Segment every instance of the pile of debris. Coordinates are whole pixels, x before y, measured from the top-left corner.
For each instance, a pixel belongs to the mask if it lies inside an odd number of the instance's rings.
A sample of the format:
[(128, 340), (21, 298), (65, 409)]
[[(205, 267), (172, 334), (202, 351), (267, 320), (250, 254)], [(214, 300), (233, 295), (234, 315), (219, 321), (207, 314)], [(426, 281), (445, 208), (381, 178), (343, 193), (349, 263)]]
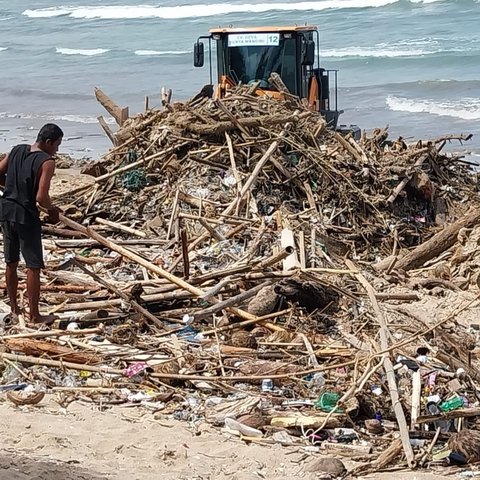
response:
[[(416, 246), (430, 237), (432, 225), (440, 225), (456, 217), (478, 199), (478, 178), (460, 157), (442, 154), (445, 144), (454, 138), (465, 139), (469, 137), (448, 137), (408, 146), (403, 140), (389, 141), (386, 130), (378, 130), (356, 142), (326, 128), (324, 119), (316, 112), (303, 108), (297, 100), (281, 102), (268, 96), (258, 97), (247, 87), (239, 87), (226, 98), (213, 101), (204, 97), (187, 103), (165, 104), (165, 110), (151, 111), (125, 121), (114, 137), (118, 145), (105, 156), (103, 175), (97, 176), (95, 187), (80, 197), (70, 199), (91, 222), (97, 217), (136, 225), (148, 234), (169, 239), (183, 229), (194, 239), (206, 228), (203, 222), (216, 227), (221, 220), (218, 235), (229, 234), (227, 225), (238, 226), (243, 221), (245, 230), (274, 215), (281, 215), (276, 224), (289, 223), (297, 233), (303, 231), (313, 256), (317, 256), (315, 243), (320, 243), (327, 254), (347, 253), (370, 261), (378, 255), (388, 255), (396, 242), (402, 247)], [(110, 163), (109, 171), (105, 171), (106, 162)]]
[(125, 121), (112, 139), (118, 143), (92, 171), (97, 174), (94, 185), (63, 195), (66, 228), (49, 227), (48, 258), (41, 298), (59, 318), (51, 331), (35, 331), (4, 316), (2, 389), (16, 405), (32, 405), (52, 392), (64, 408), (78, 397), (103, 404), (135, 403), (153, 412), (196, 423), (207, 421), (248, 442), (304, 447), (307, 455), (326, 453), (360, 460), (350, 473), (360, 475), (406, 461), (408, 467), (449, 463), (463, 464), (479, 461), (480, 441), (476, 419), (480, 414), (478, 323), (477, 229), (471, 230), (479, 221), (477, 178), (460, 157), (440, 153), (448, 138), (409, 146), (403, 140), (389, 142), (383, 129), (357, 142), (327, 129), (322, 118), (293, 98), (283, 102), (259, 96), (244, 86), (220, 101), (200, 97), (186, 104), (172, 104)]

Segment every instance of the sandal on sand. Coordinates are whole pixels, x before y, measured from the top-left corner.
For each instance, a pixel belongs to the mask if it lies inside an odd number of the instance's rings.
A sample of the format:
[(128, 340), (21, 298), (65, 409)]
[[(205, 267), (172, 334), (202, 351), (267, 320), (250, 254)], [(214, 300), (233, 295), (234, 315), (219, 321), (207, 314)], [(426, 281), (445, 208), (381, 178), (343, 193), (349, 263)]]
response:
[(4, 325), (9, 326), (13, 325), (18, 324), (18, 315), (12, 312), (11, 312), (4, 317)]

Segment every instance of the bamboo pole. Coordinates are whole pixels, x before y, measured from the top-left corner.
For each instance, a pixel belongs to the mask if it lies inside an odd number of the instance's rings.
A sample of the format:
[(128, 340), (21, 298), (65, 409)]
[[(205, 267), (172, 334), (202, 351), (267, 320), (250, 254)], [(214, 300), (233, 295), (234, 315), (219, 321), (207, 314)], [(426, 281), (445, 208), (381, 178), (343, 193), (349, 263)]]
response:
[(122, 224), (104, 219), (100, 217), (96, 217), (96, 222), (103, 225), (109, 226), (113, 228), (124, 232), (129, 233), (142, 238), (146, 238), (147, 234), (144, 232)]
[[(250, 325), (264, 322), (268, 320), (285, 314), (291, 312), (291, 308), (285, 310), (277, 312), (272, 313), (261, 317), (258, 317), (255, 321), (249, 320), (244, 321), (224, 326), (225, 327), (219, 327), (215, 329), (203, 331), (202, 333), (204, 336), (227, 331), (233, 330), (238, 328), (242, 328), (246, 326), (250, 326)], [(266, 326), (268, 325), (264, 324)]]
[[(335, 369), (353, 365), (355, 361), (351, 361), (340, 364), (291, 373), (281, 374), (273, 374), (245, 376), (210, 376), (182, 374), (156, 373), (149, 374), (153, 378), (165, 379), (192, 380), (214, 382), (218, 381), (227, 382), (256, 381), (260, 381), (267, 378), (272, 379), (292, 378), (301, 377), (313, 373)], [(40, 365), (64, 369), (68, 369), (123, 376), (125, 371), (106, 366), (96, 366), (85, 364), (79, 364), (21, 355), (0, 352), (0, 360), (7, 359), (19, 363), (23, 363), (35, 365)]]
[[(123, 370), (116, 369), (106, 366), (98, 366), (53, 360), (29, 356), (6, 353), (0, 353), (0, 359), (7, 359), (19, 363), (23, 363), (35, 365), (40, 365), (64, 369), (69, 369), (99, 373), (118, 375), (123, 375)], [(205, 380), (205, 377), (201, 378)]]
[[(400, 431), (401, 439), (408, 465), (411, 469), (415, 468), (415, 458), (412, 447), (410, 443), (409, 431), (404, 412), (400, 400), (392, 362), (388, 354), (384, 352), (383, 357), (383, 364), (389, 387), (392, 404)], [(347, 259), (345, 263), (350, 270), (355, 271), (354, 277), (360, 282), (367, 292), (371, 303), (376, 314), (380, 327), (379, 335), (381, 348), (384, 350), (388, 348), (388, 340), (389, 334), (387, 325), (385, 319), (376, 299), (375, 294), (375, 290), (365, 278), (358, 270), (353, 262)]]
[(14, 339), (27, 338), (40, 338), (69, 336), (70, 337), (91, 335), (101, 333), (103, 332), (103, 328), (93, 328), (91, 329), (67, 330), (56, 330), (24, 333), (2, 336), (2, 340)]
[(164, 326), (162, 322), (150, 312), (128, 296), (128, 295), (121, 291), (112, 284), (108, 282), (95, 273), (88, 269), (78, 261), (74, 260), (76, 266), (82, 270), (85, 273), (92, 277), (96, 281), (104, 286), (110, 291), (131, 305), (133, 309), (151, 321), (157, 326), (163, 330)]

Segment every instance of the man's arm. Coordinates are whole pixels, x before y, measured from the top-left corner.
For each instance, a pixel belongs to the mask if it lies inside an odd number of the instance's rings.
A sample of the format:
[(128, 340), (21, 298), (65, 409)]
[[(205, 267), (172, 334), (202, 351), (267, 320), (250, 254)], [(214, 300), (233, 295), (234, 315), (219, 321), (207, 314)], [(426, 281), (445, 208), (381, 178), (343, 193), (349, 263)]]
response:
[(54, 206), (51, 200), (49, 192), (51, 183), (55, 170), (55, 163), (53, 159), (51, 159), (44, 162), (41, 166), (39, 171), (38, 188), (36, 198), (37, 203), (43, 208), (48, 211), (50, 219), (53, 223), (57, 223), (59, 211), (58, 207)]
[(7, 153), (0, 161), (0, 186), (5, 186), (7, 167), (8, 169), (8, 162), (9, 156)]

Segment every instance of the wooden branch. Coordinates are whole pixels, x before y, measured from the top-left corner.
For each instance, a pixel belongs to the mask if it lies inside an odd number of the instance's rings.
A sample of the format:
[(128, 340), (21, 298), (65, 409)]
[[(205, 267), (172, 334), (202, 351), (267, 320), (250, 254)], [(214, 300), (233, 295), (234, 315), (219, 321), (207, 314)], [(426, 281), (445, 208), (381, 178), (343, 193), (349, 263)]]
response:
[(441, 432), (441, 427), (438, 427), (436, 431), (435, 435), (426, 451), (423, 455), (419, 463), (419, 467), (423, 467), (428, 458), (437, 442)]
[[(217, 333), (234, 330), (234, 329), (243, 328), (254, 324), (262, 324), (262, 322), (265, 322), (270, 319), (275, 318), (279, 316), (284, 315), (292, 311), (291, 309), (287, 309), (282, 311), (272, 313), (258, 318), (254, 321), (250, 320), (246, 320), (241, 322), (231, 324), (223, 327), (219, 327), (211, 330), (202, 331), (202, 334), (205, 336)], [(264, 326), (269, 326), (265, 323)]]
[(288, 88), (281, 78), (279, 74), (275, 72), (272, 72), (269, 78), (269, 82), (273, 84), (278, 90), (278, 91), (286, 93), (290, 93)]
[(389, 197), (388, 196), (387, 202), (391, 204), (395, 201), (398, 196), (404, 189), (410, 181), (415, 173), (415, 169), (423, 165), (423, 164), (429, 157), (429, 153), (420, 157), (415, 163), (412, 170), (396, 187)]
[(379, 456), (374, 462), (362, 464), (356, 467), (351, 471), (349, 473), (354, 476), (364, 475), (371, 472), (375, 472), (380, 470), (384, 468), (400, 456), (402, 449), (402, 443), (401, 439), (397, 438), (391, 442), (388, 448), (382, 452)]
[(465, 417), (473, 417), (480, 416), (480, 407), (474, 407), (472, 408), (464, 408), (442, 413), (437, 415), (425, 415), (417, 417), (416, 423), (420, 424), (429, 423), (440, 420), (447, 420)]
[(262, 288), (272, 283), (268, 281), (263, 283), (241, 293), (235, 296), (233, 296), (223, 301), (195, 313), (194, 316), (195, 320), (202, 320), (208, 318), (214, 314), (220, 311), (229, 307), (241, 304), (258, 293)]
[(75, 351), (73, 349), (42, 340), (27, 338), (20, 338), (12, 339), (5, 339), (5, 343), (8, 349), (28, 355), (37, 356), (46, 356), (51, 358), (64, 360), (68, 362), (83, 364), (97, 364), (102, 361), (101, 357), (95, 354), (84, 353)]
[[(71, 293), (76, 293), (85, 295), (89, 292), (95, 292), (101, 289), (101, 286), (96, 286), (74, 285), (70, 285), (44, 284), (42, 283), (40, 287), (41, 292), (48, 292)], [(27, 283), (21, 283), (17, 285), (19, 290), (23, 290), (27, 288)], [(0, 289), (6, 289), (7, 287), (6, 282), (0, 282)]]
[(182, 144), (176, 145), (141, 159), (135, 162), (126, 165), (110, 172), (106, 174), (95, 178), (95, 183), (100, 183), (122, 173), (123, 173), (141, 166), (150, 161), (172, 152), (188, 144), (190, 142), (183, 142)]
[[(97, 247), (102, 245), (100, 243), (90, 238), (85, 234), (85, 238), (77, 240), (55, 240), (56, 245), (62, 248), (92, 248)], [(149, 239), (142, 239), (138, 239), (120, 240), (115, 241), (118, 245), (131, 246), (136, 246), (140, 245), (147, 246), (154, 246), (163, 245), (168, 242), (164, 239), (157, 238)]]
[[(246, 194), (256, 181), (258, 176), (270, 158), (280, 145), (288, 131), (293, 124), (290, 122), (285, 125), (285, 127), (278, 137), (270, 146), (258, 162), (242, 188), (239, 194), (223, 212), (222, 212), (224, 216), (232, 213), (245, 196)], [(297, 118), (294, 114), (293, 116), (289, 117), (291, 120)]]
[(265, 116), (237, 119), (235, 123), (232, 121), (221, 121), (214, 124), (196, 123), (192, 123), (185, 126), (187, 130), (198, 135), (209, 135), (220, 136), (225, 134), (225, 132), (231, 131), (239, 128), (240, 125), (243, 128), (257, 128), (261, 126), (272, 126), (280, 124), (285, 124), (289, 122), (294, 122), (299, 120), (291, 117), (293, 116), (269, 116), (265, 115)]
[(91, 335), (100, 333), (104, 333), (102, 328), (93, 328), (91, 329), (69, 330), (54, 330), (35, 332), (30, 332), (10, 335), (6, 335), (1, 338), (4, 340), (12, 339), (29, 338), (41, 338), (58, 337), (62, 337), (69, 336), (67, 337), (84, 336)]
[(23, 363), (36, 365), (40, 365), (63, 369), (70, 369), (91, 372), (118, 375), (123, 375), (123, 370), (116, 369), (106, 366), (98, 366), (60, 361), (34, 357), (30, 356), (20, 355), (0, 352), (0, 359), (6, 358), (7, 359), (19, 363)]
[(61, 236), (59, 237), (76, 238), (85, 238), (85, 235), (80, 232), (71, 230), (69, 229), (63, 229), (51, 226), (43, 225), (42, 226), (42, 233), (50, 235)]
[(339, 133), (338, 132), (334, 132), (334, 136), (337, 141), (349, 154), (358, 161), (360, 165), (364, 164), (365, 163), (363, 159), (361, 154)]

